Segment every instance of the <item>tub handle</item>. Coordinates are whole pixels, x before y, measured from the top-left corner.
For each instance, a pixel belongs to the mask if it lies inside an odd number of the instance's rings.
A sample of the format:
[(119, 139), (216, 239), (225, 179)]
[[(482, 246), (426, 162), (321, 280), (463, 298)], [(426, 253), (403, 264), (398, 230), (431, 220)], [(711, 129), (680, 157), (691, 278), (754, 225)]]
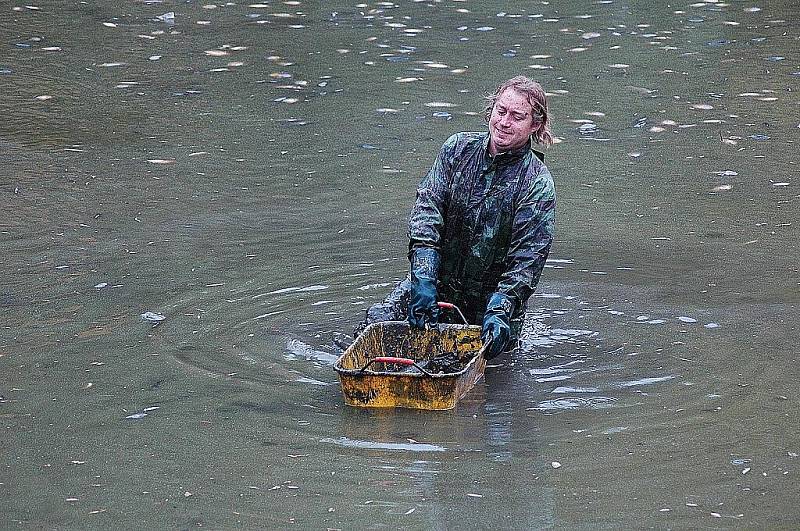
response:
[(469, 323), (462, 312), (458, 306), (452, 303), (440, 301), (436, 304), (439, 308), (451, 310), (456, 310), (463, 321), (465, 325), (469, 325)]
[(433, 376), (432, 374), (417, 364), (415, 360), (408, 358), (385, 356), (380, 356), (371, 359), (362, 367), (361, 372), (365, 371), (372, 363), (376, 362), (387, 363), (409, 366), (413, 366), (422, 373), (429, 376)]

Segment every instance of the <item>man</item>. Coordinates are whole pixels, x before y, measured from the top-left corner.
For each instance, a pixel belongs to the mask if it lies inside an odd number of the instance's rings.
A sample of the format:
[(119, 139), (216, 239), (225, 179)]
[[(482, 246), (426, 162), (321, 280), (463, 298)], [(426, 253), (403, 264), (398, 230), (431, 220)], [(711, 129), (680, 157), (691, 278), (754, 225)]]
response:
[(416, 201), (409, 218), (409, 242), (410, 274), (383, 302), (370, 308), (363, 326), (375, 321), (408, 319), (412, 327), (422, 328), (443, 319), (455, 322), (453, 315), (440, 315), (437, 301), (456, 303), (470, 323), (482, 325), (482, 341), (489, 344), (486, 354), (488, 360), (514, 347), (521, 329), (528, 299), (536, 288), (553, 240), (555, 205), (554, 185), (542, 154), (532, 149), (532, 143), (549, 145), (553, 142), (545, 92), (539, 84), (522, 75), (503, 82), (488, 100), (486, 111), (489, 132), (464, 132), (453, 135), (444, 143), (434, 164), (417, 189)]

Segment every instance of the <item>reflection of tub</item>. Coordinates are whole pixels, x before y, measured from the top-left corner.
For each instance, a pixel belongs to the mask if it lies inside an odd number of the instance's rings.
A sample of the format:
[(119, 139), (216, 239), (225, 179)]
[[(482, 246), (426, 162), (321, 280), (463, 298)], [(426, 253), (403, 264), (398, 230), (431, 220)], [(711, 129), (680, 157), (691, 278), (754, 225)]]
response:
[[(486, 363), (485, 358), (477, 355), (481, 346), (479, 326), (442, 324), (431, 330), (413, 330), (407, 322), (390, 321), (370, 324), (333, 365), (338, 373), (346, 405), (365, 407), (401, 407), (419, 409), (440, 410), (451, 409), (475, 384), (483, 375)], [(388, 363), (371, 363), (377, 357), (397, 357), (422, 362), (443, 354), (455, 352), (460, 361), (466, 365), (458, 372), (439, 374), (424, 373), (414, 367), (398, 373), (399, 366)]]

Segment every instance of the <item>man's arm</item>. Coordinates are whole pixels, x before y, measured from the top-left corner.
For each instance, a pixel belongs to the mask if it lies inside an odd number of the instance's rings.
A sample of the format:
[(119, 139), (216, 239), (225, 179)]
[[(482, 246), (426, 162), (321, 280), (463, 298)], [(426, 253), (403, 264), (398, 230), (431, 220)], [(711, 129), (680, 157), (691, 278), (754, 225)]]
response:
[(514, 305), (513, 311), (516, 312), (528, 299), (536, 289), (553, 241), (555, 216), (555, 191), (552, 179), (547, 168), (542, 171), (537, 177), (533, 185), (527, 192), (518, 206), (513, 222), (511, 243), (507, 255), (507, 269), (498, 284), (497, 291), (509, 297)]
[(411, 327), (422, 328), (429, 324), (435, 324), (438, 320), (437, 291), (438, 273), (440, 262), (439, 251), (444, 220), (444, 212), (452, 148), (457, 137), (453, 135), (442, 147), (433, 165), (418, 187), (415, 204), (410, 215), (408, 232), (411, 288), (408, 310), (408, 319)]
[(444, 223), (444, 211), (453, 151), (457, 140), (457, 135), (453, 135), (443, 145), (434, 163), (417, 188), (416, 200), (411, 212), (408, 225), (409, 251), (417, 247), (430, 247), (438, 250), (440, 246), (442, 230)]
[(548, 255), (553, 240), (555, 205), (555, 194), (551, 176), (545, 167), (525, 195), (517, 208), (513, 222), (511, 242), (506, 258), (507, 270), (502, 276), (496, 290), (489, 298), (484, 316), (481, 338), (490, 347), (485, 352), (486, 359), (491, 359), (506, 350), (512, 337), (511, 320), (535, 290)]

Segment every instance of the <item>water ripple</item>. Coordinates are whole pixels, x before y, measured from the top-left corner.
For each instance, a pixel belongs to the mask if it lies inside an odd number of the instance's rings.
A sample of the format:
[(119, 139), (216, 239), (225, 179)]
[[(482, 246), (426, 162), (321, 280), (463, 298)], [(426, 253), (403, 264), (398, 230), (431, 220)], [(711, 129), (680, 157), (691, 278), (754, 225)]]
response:
[(353, 440), (343, 436), (338, 438), (321, 438), (320, 442), (351, 448), (379, 450), (412, 451), (417, 452), (443, 452), (447, 450), (445, 447), (433, 444), (417, 443), (408, 442), (406, 443), (390, 443), (362, 440)]

